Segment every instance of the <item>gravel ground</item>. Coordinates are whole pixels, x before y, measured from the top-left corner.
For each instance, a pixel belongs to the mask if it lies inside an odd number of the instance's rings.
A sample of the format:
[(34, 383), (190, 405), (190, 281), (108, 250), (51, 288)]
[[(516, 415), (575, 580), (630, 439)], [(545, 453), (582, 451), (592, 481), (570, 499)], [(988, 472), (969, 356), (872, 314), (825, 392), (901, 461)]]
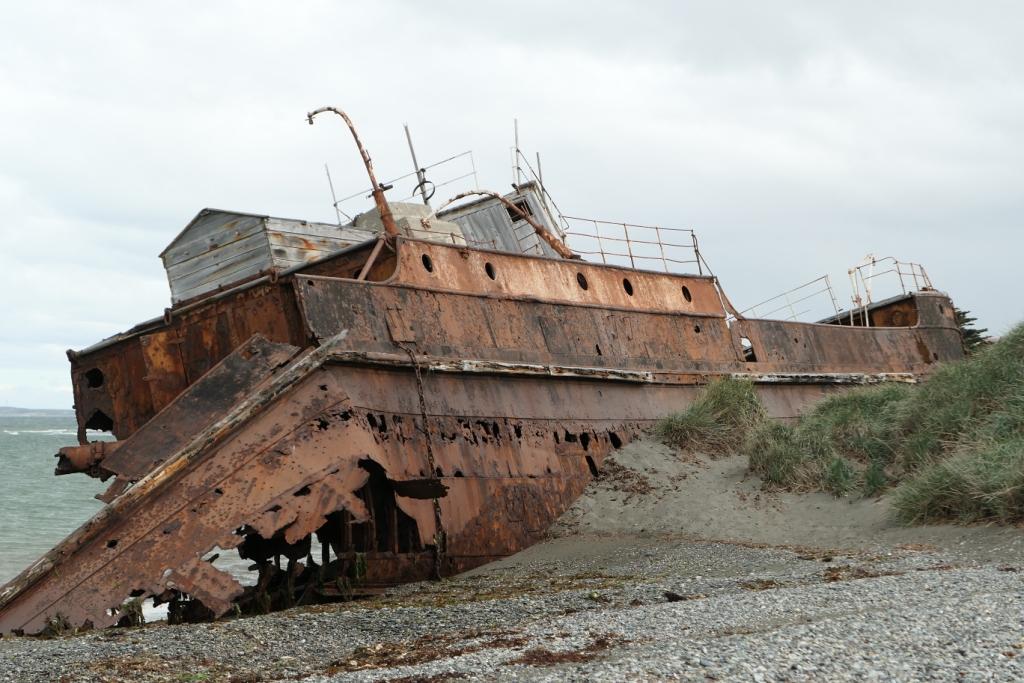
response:
[[(0, 681), (426, 681), (456, 679), (491, 680), (739, 680), (743, 681), (1024, 680), (1024, 569), (1017, 530), (954, 530), (947, 545), (885, 542), (803, 546), (744, 540), (701, 540), (681, 524), (676, 533), (594, 530), (587, 517), (600, 512), (614, 530), (616, 507), (595, 508), (593, 500), (620, 489), (625, 479), (599, 482), (566, 518), (589, 529), (573, 535), (563, 523), (559, 536), (504, 561), (443, 582), (404, 586), (376, 599), (192, 626), (153, 625), (50, 639), (13, 638), (0, 641)], [(658, 480), (642, 494), (670, 507), (672, 498), (706, 490), (724, 480), (714, 467), (698, 463), (684, 486), (674, 473), (660, 495)], [(615, 497), (630, 525), (635, 522), (636, 491)], [(785, 509), (785, 501), (774, 501), (772, 510)], [(966, 543), (964, 533), (983, 539)], [(625, 450), (621, 461), (633, 466)]]

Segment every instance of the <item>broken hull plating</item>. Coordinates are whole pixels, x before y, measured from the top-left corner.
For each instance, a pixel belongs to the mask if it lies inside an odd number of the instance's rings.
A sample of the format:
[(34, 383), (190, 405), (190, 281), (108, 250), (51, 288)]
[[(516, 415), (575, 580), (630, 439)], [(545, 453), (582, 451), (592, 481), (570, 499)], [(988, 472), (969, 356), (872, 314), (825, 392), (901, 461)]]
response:
[[(911, 381), (937, 362), (963, 353), (947, 299), (933, 294), (915, 300), (919, 322), (915, 328), (859, 328), (748, 320), (729, 322), (713, 281), (398, 240), (390, 273), (374, 284), (326, 274), (299, 274), (223, 298), (72, 358), (80, 425), (89, 419), (90, 406), (110, 406), (120, 427), (118, 448), (84, 463), (68, 455), (63, 466), (115, 477), (106, 509), (0, 591), (0, 631), (38, 632), (54, 620), (72, 627), (117, 624), (126, 598), (149, 596), (199, 606), (193, 617), (222, 616), (237, 604), (254, 611), (349, 595), (375, 587), (456, 573), (528, 547), (578, 497), (609, 451), (636, 437), (656, 419), (688, 405), (711, 376), (751, 377), (771, 416), (790, 419), (824, 395), (850, 384), (890, 380)], [(237, 549), (261, 568), (258, 587), (249, 590), (202, 558), (217, 549)], [(133, 347), (147, 360), (149, 394), (141, 399), (112, 378), (130, 378)], [(484, 262), (509, 278), (488, 292), (479, 292)], [(188, 376), (204, 345), (189, 349), (189, 334), (205, 338), (207, 367)], [(280, 309), (238, 306), (231, 296), (257, 300), (259, 290)], [(750, 338), (761, 361), (746, 362), (740, 338)], [(89, 386), (92, 370), (103, 371), (103, 392)], [(325, 549), (320, 558), (308, 555), (314, 533)], [(238, 345), (232, 338), (245, 330), (259, 334)], [(637, 294), (622, 295), (624, 276)]]

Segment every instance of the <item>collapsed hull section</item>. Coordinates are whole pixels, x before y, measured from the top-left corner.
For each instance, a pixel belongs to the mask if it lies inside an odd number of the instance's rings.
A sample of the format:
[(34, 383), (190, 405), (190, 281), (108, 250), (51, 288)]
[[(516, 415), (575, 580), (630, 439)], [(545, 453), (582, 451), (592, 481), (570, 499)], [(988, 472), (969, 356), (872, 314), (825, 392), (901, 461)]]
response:
[[(3, 590), (0, 630), (36, 632), (52, 624), (108, 626), (122, 619), (121, 605), (132, 596), (178, 601), (185, 595), (203, 604), (199, 616), (221, 616), (238, 604), (255, 609), (337, 597), (379, 586), (454, 574), (521, 550), (538, 540), (551, 522), (564, 512), (600, 468), (607, 453), (636, 437), (670, 406), (685, 407), (697, 396), (698, 385), (655, 383), (645, 376), (588, 377), (584, 368), (551, 373), (488, 365), (444, 364), (382, 356), (353, 358), (350, 352), (320, 353), (314, 364), (303, 354), (255, 389), (259, 401), (241, 414), (233, 410), (160, 461), (153, 470), (35, 567)], [(763, 384), (759, 391), (776, 417), (787, 417), (843, 384)], [(203, 558), (237, 548), (260, 568), (261, 581), (248, 590)], [(245, 351), (293, 351), (255, 339)], [(316, 557), (308, 554), (314, 534), (324, 550)], [(285, 374), (287, 390), (267, 390)], [(131, 438), (115, 453), (128, 454), (134, 445)], [(203, 396), (183, 396), (201, 403)]]

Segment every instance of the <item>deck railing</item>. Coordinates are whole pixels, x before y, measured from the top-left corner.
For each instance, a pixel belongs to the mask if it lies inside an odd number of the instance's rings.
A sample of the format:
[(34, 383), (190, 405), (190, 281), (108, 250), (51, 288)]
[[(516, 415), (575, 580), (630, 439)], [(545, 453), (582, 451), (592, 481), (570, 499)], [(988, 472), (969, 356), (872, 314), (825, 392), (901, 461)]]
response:
[[(422, 187), (417, 170), (381, 183), (387, 190), (397, 186), (400, 198), (389, 197), (390, 202), (420, 202), (424, 193), (430, 199), (437, 190), (454, 185), (462, 189), (477, 189), (479, 184), (473, 153), (469, 150), (452, 156), (421, 168), (423, 172), (430, 171), (440, 179), (436, 181), (425, 180)], [(334, 201), (334, 207), (340, 214), (350, 221), (354, 218), (342, 206), (358, 198), (360, 210), (372, 189), (365, 189)], [(330, 188), (333, 194), (333, 183)], [(330, 175), (328, 170), (328, 179), (330, 182)], [(445, 193), (451, 193), (450, 189)]]
[(781, 312), (787, 313), (785, 317), (776, 319), (795, 320), (821, 306), (822, 299), (827, 299), (828, 304), (837, 317), (841, 312), (828, 275), (824, 275), (809, 282), (767, 299), (740, 312), (740, 316), (769, 319)]
[(701, 256), (697, 236), (693, 230), (661, 227), (567, 216), (563, 216), (566, 226), (566, 243), (577, 255), (594, 257), (606, 264), (624, 266), (637, 269), (660, 270), (667, 272), (682, 272), (689, 268), (695, 268), (698, 274), (704, 275), (707, 267)]
[(879, 258), (869, 255), (862, 264), (855, 266), (848, 270), (853, 291), (853, 300), (855, 307), (862, 307), (871, 304), (874, 299), (875, 280), (884, 276), (889, 283), (895, 279), (898, 283), (901, 295), (924, 289), (933, 289), (932, 283), (923, 266), (917, 263), (900, 261), (893, 257), (885, 257)]

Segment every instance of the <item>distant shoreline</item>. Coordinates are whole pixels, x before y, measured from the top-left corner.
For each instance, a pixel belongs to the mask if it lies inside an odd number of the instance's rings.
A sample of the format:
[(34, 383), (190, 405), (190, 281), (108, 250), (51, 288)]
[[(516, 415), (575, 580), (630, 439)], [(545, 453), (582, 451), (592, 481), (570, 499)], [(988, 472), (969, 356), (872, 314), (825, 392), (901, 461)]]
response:
[(0, 406), (0, 418), (5, 417), (74, 417), (74, 411), (69, 409), (23, 408), (7, 406)]

